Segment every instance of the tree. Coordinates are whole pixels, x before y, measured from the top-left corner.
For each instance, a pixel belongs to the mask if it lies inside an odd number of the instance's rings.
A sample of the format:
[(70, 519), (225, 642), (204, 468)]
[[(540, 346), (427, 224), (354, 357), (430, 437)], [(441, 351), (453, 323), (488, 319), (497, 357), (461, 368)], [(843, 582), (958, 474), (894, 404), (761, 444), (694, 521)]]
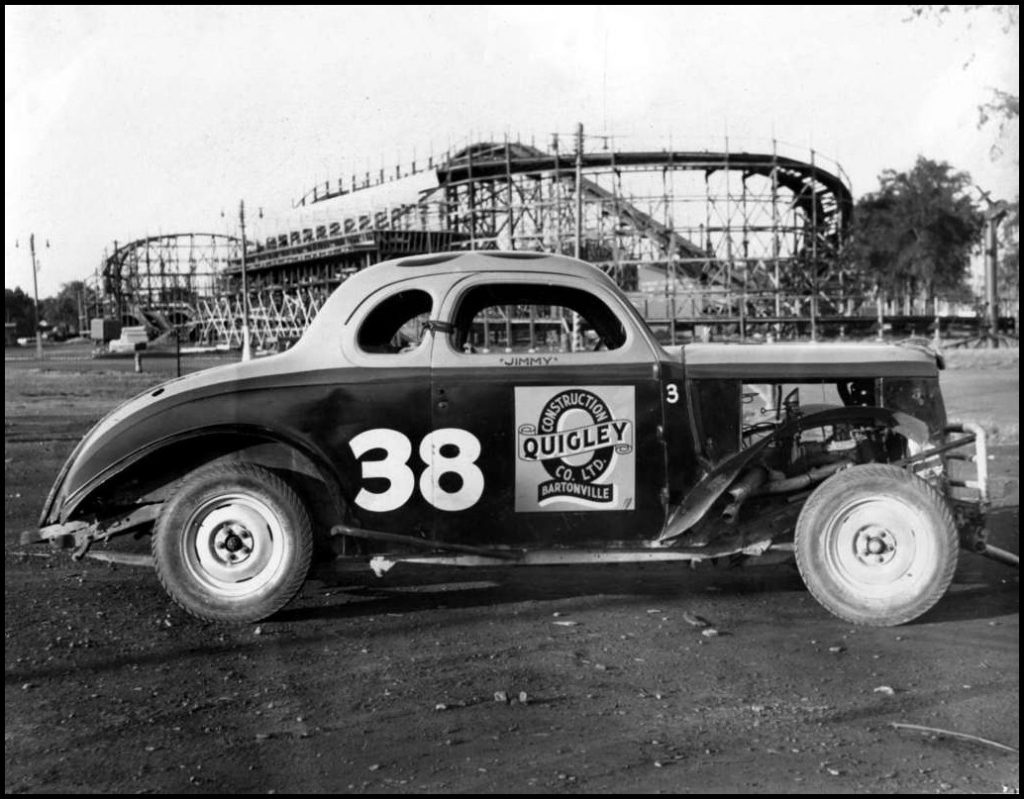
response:
[(885, 171), (879, 176), (880, 190), (863, 197), (856, 205), (853, 230), (848, 254), (855, 268), (860, 270), (888, 297), (909, 302), (915, 299), (931, 299), (938, 295), (963, 297), (966, 293), (971, 251), (980, 240), (984, 225), (984, 216), (969, 193), (972, 183), (968, 173), (955, 171), (950, 165), (919, 156), (913, 169), (908, 172)]
[(34, 336), (35, 310), (33, 299), (20, 288), (10, 289), (5, 288), (5, 322), (16, 324), (16, 335), (23, 337)]
[[(966, 16), (970, 28), (975, 14), (993, 14), (997, 16), (1003, 33), (1009, 35), (1019, 27), (1019, 5), (908, 5), (913, 19), (929, 18), (941, 25), (948, 16), (957, 13)], [(1019, 95), (999, 88), (990, 87), (990, 98), (978, 105), (978, 128), (994, 123), (997, 127), (997, 136), (1001, 137), (1011, 121), (1019, 118)], [(993, 149), (994, 157), (1002, 153), (994, 144)], [(968, 67), (974, 56), (963, 66)]]
[(82, 281), (74, 281), (63, 284), (55, 297), (48, 297), (41, 301), (43, 318), (55, 328), (66, 334), (79, 331), (80, 325), (80, 315), (83, 311), (87, 311), (95, 302), (94, 291)]

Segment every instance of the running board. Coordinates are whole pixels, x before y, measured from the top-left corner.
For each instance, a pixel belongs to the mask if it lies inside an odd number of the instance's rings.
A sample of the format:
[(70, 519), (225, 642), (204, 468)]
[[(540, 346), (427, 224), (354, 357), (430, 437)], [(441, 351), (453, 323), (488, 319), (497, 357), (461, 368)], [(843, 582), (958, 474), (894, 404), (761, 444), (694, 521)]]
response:
[(371, 530), (338, 524), (333, 526), (330, 532), (332, 536), (344, 536), (433, 550), (440, 550), (463, 553), (467, 555), (502, 561), (517, 561), (524, 556), (521, 551), (498, 550), (451, 543), (405, 535)]
[[(639, 550), (613, 549), (600, 551), (586, 550), (533, 550), (524, 552), (513, 560), (499, 559), (480, 554), (472, 554), (391, 556), (379, 555), (371, 558), (370, 567), (377, 576), (381, 576), (399, 563), (407, 564), (464, 567), (499, 566), (547, 566), (686, 562), (697, 563), (707, 560), (734, 555), (746, 555), (760, 557), (772, 550), (773, 555), (778, 548), (779, 562), (792, 559), (792, 551), (787, 547), (773, 547), (770, 540), (765, 539), (745, 546), (728, 549), (693, 548), (689, 549), (648, 548)], [(765, 565), (776, 561), (765, 559)]]

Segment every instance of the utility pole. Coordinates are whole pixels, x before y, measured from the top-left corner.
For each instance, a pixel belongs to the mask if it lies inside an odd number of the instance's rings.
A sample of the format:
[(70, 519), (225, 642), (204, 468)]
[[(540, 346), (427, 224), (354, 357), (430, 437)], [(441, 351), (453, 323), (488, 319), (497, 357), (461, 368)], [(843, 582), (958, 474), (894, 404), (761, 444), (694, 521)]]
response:
[(986, 213), (985, 250), (984, 258), (985, 264), (985, 280), (987, 343), (989, 347), (998, 347), (1000, 342), (999, 321), (998, 272), (998, 228), (1001, 221), (1007, 214), (1009, 209), (1004, 201), (993, 202), (986, 196), (989, 206)]
[(242, 361), (249, 361), (252, 356), (251, 351), (249, 321), (249, 298), (247, 276), (247, 248), (245, 228), (245, 217), (244, 200), (241, 200), (239, 213), (241, 233), (241, 256), (243, 325), (242, 330)]
[(37, 264), (35, 250), (34, 233), (32, 233), (29, 240), (32, 266), (35, 312), (35, 334), (36, 356), (40, 361), (43, 357), (41, 334), (41, 322), (40, 307), (38, 295)]
[(85, 309), (85, 301), (84, 294), (87, 288), (85, 281), (81, 281), (81, 286), (76, 294), (78, 310), (78, 337), (80, 338), (86, 335), (88, 324), (87, 315)]
[(992, 200), (991, 193), (975, 185), (975, 187), (988, 207), (985, 213), (986, 227), (984, 237), (984, 269), (985, 315), (982, 321), (981, 339), (989, 348), (997, 348), (1000, 344), (999, 321), (998, 272), (998, 227), (1009, 211), (1006, 201), (1001, 200), (997, 201)]
[(581, 245), (583, 221), (582, 172), (583, 150), (583, 124), (578, 122), (576, 137), (575, 169), (576, 207), (574, 256), (577, 260), (581, 258)]

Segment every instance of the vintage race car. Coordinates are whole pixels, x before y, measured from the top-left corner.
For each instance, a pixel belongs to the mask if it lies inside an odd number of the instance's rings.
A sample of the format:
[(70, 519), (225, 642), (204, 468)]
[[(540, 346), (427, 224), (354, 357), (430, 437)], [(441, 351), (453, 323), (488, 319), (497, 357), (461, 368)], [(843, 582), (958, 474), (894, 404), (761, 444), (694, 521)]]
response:
[(239, 623), (268, 617), (296, 596), (317, 556), (362, 558), (380, 574), (397, 563), (506, 565), (705, 560), (790, 551), (811, 593), (831, 612), (855, 624), (894, 625), (916, 618), (935, 604), (952, 581), (959, 545), (985, 551), (985, 439), (980, 428), (947, 425), (935, 353), (913, 347), (836, 344), (703, 344), (663, 348), (613, 281), (588, 263), (546, 254), (478, 251), (408, 257), (367, 268), (348, 280), (331, 296), (299, 342), (286, 353), (188, 375), (144, 392), (102, 419), (77, 446), (57, 478), (30, 539), (74, 546), (79, 557), (95, 543), (124, 534), (151, 534), (152, 563), (162, 584), (180, 606), (201, 619)]

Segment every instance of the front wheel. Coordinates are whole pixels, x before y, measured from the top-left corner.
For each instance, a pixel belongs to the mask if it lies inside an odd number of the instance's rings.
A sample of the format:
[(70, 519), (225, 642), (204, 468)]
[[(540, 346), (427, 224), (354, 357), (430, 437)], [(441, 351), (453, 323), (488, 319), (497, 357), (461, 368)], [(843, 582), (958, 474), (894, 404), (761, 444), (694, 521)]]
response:
[(811, 594), (830, 612), (852, 623), (874, 626), (893, 626), (912, 621), (933, 607), (949, 586), (957, 564), (958, 536), (948, 503), (932, 486), (901, 468), (892, 465), (868, 464), (841, 471), (819, 486), (805, 503), (797, 523), (794, 543), (797, 566)]
[(288, 603), (299, 591), (309, 571), (313, 542), (312, 527), (308, 513), (291, 487), (275, 474), (259, 466), (241, 462), (219, 462), (200, 468), (187, 477), (162, 509), (151, 545), (158, 577), (175, 602), (192, 615), (210, 621), (242, 623), (265, 619)]

